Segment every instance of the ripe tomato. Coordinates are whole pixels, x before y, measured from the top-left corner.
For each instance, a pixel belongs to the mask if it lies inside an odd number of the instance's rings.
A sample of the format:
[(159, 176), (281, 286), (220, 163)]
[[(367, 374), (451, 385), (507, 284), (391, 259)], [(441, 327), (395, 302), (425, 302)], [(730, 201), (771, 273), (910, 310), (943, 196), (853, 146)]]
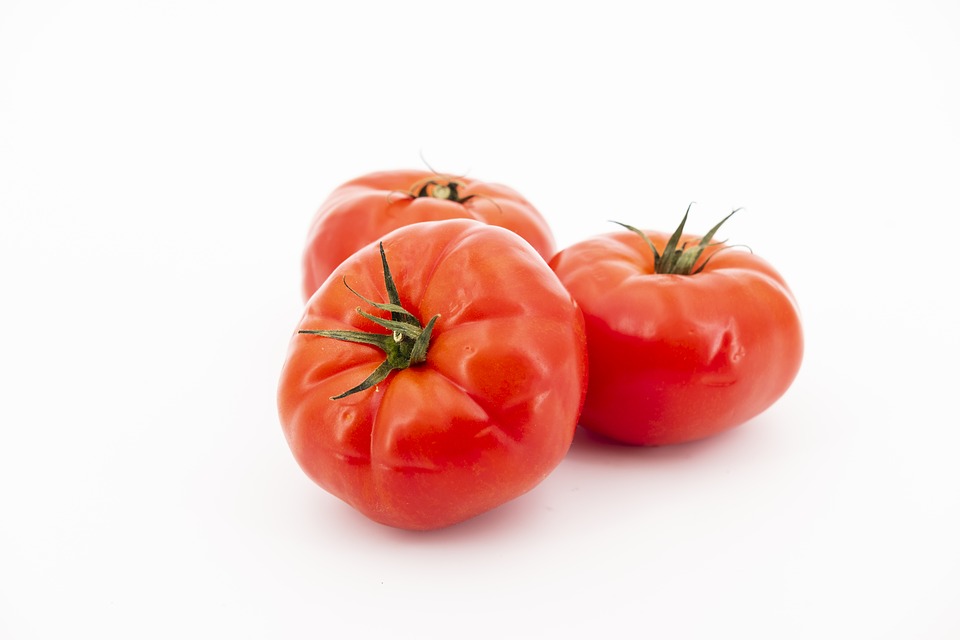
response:
[(357, 178), (336, 188), (316, 213), (310, 228), (303, 260), (303, 298), (308, 299), (338, 265), (357, 250), (402, 226), (417, 222), (459, 218), (472, 219), (509, 229), (527, 240), (546, 261), (555, 253), (555, 243), (549, 227), (539, 212), (519, 194), (508, 187), (467, 178), (455, 178), (424, 171), (405, 170), (374, 173)]
[(683, 221), (673, 236), (657, 232), (640, 232), (632, 228), (579, 242), (560, 252), (551, 262), (551, 266), (582, 308), (587, 329), (590, 377), (581, 423), (584, 427), (624, 443), (640, 445), (664, 445), (700, 439), (741, 424), (766, 409), (788, 389), (801, 365), (803, 342), (799, 312), (793, 296), (783, 278), (767, 262), (752, 253), (709, 243), (719, 224), (702, 239), (683, 234)]
[(493, 508), (532, 489), (562, 460), (572, 441), (586, 388), (586, 348), (582, 314), (544, 260), (514, 232), (466, 219), (410, 224), (383, 237), (380, 251), (373, 242), (343, 262), (311, 298), (290, 346), (279, 384), (278, 407), (286, 438), (298, 463), (313, 481), (378, 522), (406, 529), (433, 529), (456, 523)]

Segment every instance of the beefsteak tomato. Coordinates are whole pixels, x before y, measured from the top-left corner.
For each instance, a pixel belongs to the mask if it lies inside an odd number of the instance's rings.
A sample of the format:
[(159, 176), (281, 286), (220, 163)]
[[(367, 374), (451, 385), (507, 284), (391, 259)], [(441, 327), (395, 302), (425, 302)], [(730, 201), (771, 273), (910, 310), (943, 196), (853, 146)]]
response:
[(513, 232), (467, 219), (409, 224), (366, 247), (340, 264), (311, 298), (290, 346), (279, 384), (278, 407), (285, 436), (298, 463), (314, 482), (379, 523), (414, 530), (441, 528), (485, 512), (534, 488), (562, 460), (572, 442), (586, 388), (586, 341), (582, 316), (575, 302), (539, 254)]
[(373, 173), (356, 178), (336, 188), (318, 210), (311, 224), (303, 258), (303, 299), (308, 299), (338, 265), (357, 250), (402, 226), (418, 222), (461, 218), (472, 219), (509, 229), (527, 240), (546, 261), (555, 253), (555, 243), (551, 230), (542, 215), (517, 192), (505, 186), (462, 177), (445, 176), (425, 171), (402, 170)]
[(770, 264), (751, 252), (736, 250), (710, 240), (723, 221), (702, 238), (682, 234), (687, 215), (673, 235), (631, 228), (592, 238), (568, 247), (553, 258), (551, 266), (582, 308), (587, 330), (590, 378), (580, 425), (615, 440), (636, 445), (665, 445), (701, 439), (738, 425), (765, 410), (787, 390), (798, 372), (804, 348), (798, 304), (783, 278)]

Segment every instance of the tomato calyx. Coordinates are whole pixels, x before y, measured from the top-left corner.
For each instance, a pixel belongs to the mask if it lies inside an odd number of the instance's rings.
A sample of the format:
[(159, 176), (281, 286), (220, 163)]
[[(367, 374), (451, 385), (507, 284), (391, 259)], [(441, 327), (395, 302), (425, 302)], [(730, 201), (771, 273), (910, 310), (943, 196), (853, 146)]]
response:
[(414, 199), (418, 198), (429, 197), (444, 200), (449, 200), (456, 203), (464, 203), (475, 197), (475, 195), (462, 196), (459, 190), (466, 185), (456, 180), (452, 180), (437, 178), (431, 178), (414, 184), (411, 188), (410, 194)]
[(711, 240), (722, 224), (740, 209), (736, 209), (726, 216), (698, 240), (697, 245), (689, 246), (688, 241), (680, 244), (680, 240), (692, 203), (688, 207), (679, 225), (668, 240), (661, 255), (653, 243), (643, 231), (627, 224), (615, 221), (610, 221), (638, 234), (646, 243), (652, 251), (654, 258), (654, 274), (696, 275), (702, 271), (712, 257), (711, 255), (698, 266), (696, 266), (705, 249), (720, 243), (711, 244)]
[(386, 358), (371, 374), (358, 385), (330, 398), (337, 400), (373, 387), (386, 379), (392, 371), (404, 369), (425, 362), (431, 335), (439, 314), (431, 318), (426, 326), (421, 325), (420, 320), (401, 305), (398, 291), (390, 271), (382, 243), (379, 248), (389, 303), (379, 303), (366, 298), (351, 287), (344, 278), (343, 283), (351, 293), (376, 309), (390, 313), (390, 319), (376, 316), (364, 311), (358, 306), (355, 310), (363, 317), (390, 331), (390, 335), (364, 331), (338, 330), (301, 330), (297, 333), (312, 335), (377, 347), (385, 353)]

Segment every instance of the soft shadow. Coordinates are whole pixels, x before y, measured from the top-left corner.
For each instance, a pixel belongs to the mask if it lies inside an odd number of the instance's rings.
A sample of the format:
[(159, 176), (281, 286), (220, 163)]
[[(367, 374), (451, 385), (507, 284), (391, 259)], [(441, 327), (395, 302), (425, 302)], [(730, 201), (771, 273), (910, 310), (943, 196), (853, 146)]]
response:
[(380, 535), (395, 543), (403, 545), (456, 545), (481, 541), (485, 543), (495, 543), (500, 539), (514, 538), (530, 528), (537, 516), (536, 505), (525, 500), (526, 495), (520, 497), (470, 519), (444, 528), (427, 531), (410, 531), (382, 526), (383, 531)]
[(637, 460), (668, 464), (688, 461), (711, 455), (738, 445), (739, 441), (748, 436), (752, 425), (748, 423), (702, 440), (672, 445), (656, 446), (640, 446), (625, 444), (611, 439), (578, 426), (575, 438), (566, 458), (580, 462), (608, 465), (620, 462), (632, 463)]

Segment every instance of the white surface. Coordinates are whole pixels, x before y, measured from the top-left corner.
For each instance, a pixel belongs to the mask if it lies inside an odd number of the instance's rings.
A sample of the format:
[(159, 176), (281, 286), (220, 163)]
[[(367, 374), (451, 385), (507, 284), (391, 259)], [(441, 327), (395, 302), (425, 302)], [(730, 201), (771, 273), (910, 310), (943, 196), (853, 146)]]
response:
[[(4, 2), (0, 6), (0, 394), (0, 638), (343, 637), (960, 638), (960, 491), (956, 405), (958, 345), (955, 271), (960, 169), (960, 5), (943, 2), (663, 3), (623, 13), (626, 3), (428, 3)], [(371, 523), (311, 484), (292, 461), (276, 418), (273, 395), (287, 340), (299, 315), (299, 254), (312, 211), (336, 184), (367, 171), (421, 166), (420, 153), (437, 169), (510, 184), (549, 218), (561, 246), (611, 229), (610, 218), (671, 230), (688, 202), (696, 201), (689, 228), (703, 232), (732, 207), (746, 207), (726, 225), (725, 237), (750, 246), (777, 266), (792, 285), (803, 309), (808, 342), (804, 366), (792, 389), (768, 412), (727, 435), (689, 446), (651, 450), (610, 447), (580, 434), (568, 458), (541, 486), (517, 501), (460, 526), (427, 534), (404, 533)]]

